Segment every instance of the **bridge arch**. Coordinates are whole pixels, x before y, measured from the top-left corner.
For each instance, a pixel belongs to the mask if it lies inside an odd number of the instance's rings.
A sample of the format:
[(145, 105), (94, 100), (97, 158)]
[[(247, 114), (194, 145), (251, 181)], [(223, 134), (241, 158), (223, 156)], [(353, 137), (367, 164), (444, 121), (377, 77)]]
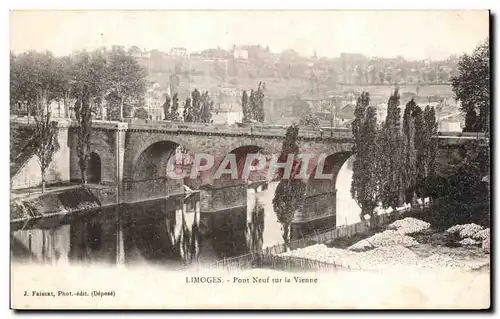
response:
[[(353, 154), (353, 151), (341, 151), (324, 157), (323, 166), (324, 167), (318, 168), (319, 164), (317, 159), (311, 162), (308, 167), (308, 175), (309, 177), (307, 185), (307, 194), (314, 195), (333, 192), (336, 192), (336, 184), (338, 175), (342, 167)], [(332, 175), (331, 179), (326, 179), (316, 174)]]
[(97, 152), (96, 151), (92, 151), (89, 156), (88, 160), (87, 169), (87, 179), (88, 183), (93, 184), (100, 184), (102, 180), (102, 163), (101, 158)]
[[(167, 177), (167, 165), (174, 163), (168, 163), (171, 157), (186, 149), (185, 147), (171, 140), (160, 140), (162, 141), (157, 141), (150, 144), (144, 149), (136, 154), (132, 163), (131, 178), (134, 181), (147, 180), (159, 178), (163, 177)], [(182, 154), (178, 157), (182, 159)]]
[[(215, 159), (213, 174), (214, 174), (214, 183), (242, 182), (245, 164), (249, 155), (258, 154), (263, 155), (264, 147), (252, 144), (247, 144), (249, 145), (238, 146), (231, 150), (226, 154), (221, 154), (220, 158)], [(254, 177), (257, 172), (251, 172), (249, 176)], [(228, 170), (236, 171), (236, 174), (230, 174)], [(257, 164), (256, 161), (252, 162), (252, 166)], [(233, 167), (235, 163), (237, 167)], [(235, 181), (234, 177), (238, 177)]]
[[(166, 136), (163, 134), (148, 134), (145, 138), (141, 132), (136, 132), (129, 138), (134, 142), (128, 142), (132, 144), (130, 149), (134, 150), (132, 157), (132, 160), (128, 162), (128, 167), (126, 167), (126, 172), (130, 175), (129, 178), (133, 178), (135, 169), (138, 162), (141, 156), (149, 149), (154, 145), (154, 147), (158, 147), (157, 143), (171, 143), (170, 146), (174, 144), (181, 146), (191, 152), (197, 151), (184, 135), (170, 135)], [(162, 145), (166, 147), (166, 144)]]
[(353, 151), (342, 151), (323, 156), (322, 167), (319, 173), (331, 175), (327, 178), (326, 176), (317, 176), (318, 159), (313, 160), (308, 163), (308, 179), (306, 182), (306, 196), (302, 210), (295, 215), (295, 220), (298, 233), (308, 232), (309, 226), (300, 226), (302, 222), (310, 221), (314, 221), (313, 224), (316, 223), (316, 227), (322, 228), (335, 227), (337, 218), (337, 190), (336, 186), (339, 173), (342, 167), (353, 154)]

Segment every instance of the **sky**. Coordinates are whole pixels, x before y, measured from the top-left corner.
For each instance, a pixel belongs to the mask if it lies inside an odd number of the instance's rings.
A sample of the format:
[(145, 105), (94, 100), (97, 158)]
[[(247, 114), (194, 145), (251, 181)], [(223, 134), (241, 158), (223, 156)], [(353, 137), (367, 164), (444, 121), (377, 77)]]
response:
[(311, 56), (316, 51), (318, 56), (335, 57), (342, 53), (360, 53), (368, 56), (393, 57), (400, 55), (408, 59), (444, 59), (453, 54), (469, 53), (489, 35), (489, 11), (273, 11), (221, 11), (199, 10), (195, 11), (11, 11), (10, 16), (10, 49), (16, 53), (31, 50), (50, 50), (56, 55), (64, 55), (76, 50), (86, 49), (90, 50), (103, 46), (120, 45), (129, 46), (136, 45), (142, 49), (168, 51), (173, 47), (184, 47), (193, 52), (215, 47), (230, 49), (234, 45), (249, 44), (267, 46), (274, 52), (280, 52), (285, 49), (292, 49), (303, 55)]

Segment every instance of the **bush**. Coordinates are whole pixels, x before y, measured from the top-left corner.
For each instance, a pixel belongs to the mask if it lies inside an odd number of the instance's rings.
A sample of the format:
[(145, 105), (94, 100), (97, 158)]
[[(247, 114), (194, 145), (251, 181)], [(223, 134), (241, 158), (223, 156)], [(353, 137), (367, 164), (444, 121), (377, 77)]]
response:
[(144, 119), (148, 119), (148, 112), (143, 108), (139, 108), (135, 110), (134, 118)]
[(473, 203), (454, 200), (448, 198), (444, 198), (435, 202), (430, 208), (431, 212), (429, 216), (429, 220), (432, 225), (439, 230), (445, 230), (452, 226), (459, 224), (465, 224), (474, 223), (484, 227), (489, 227), (490, 221), (490, 211), (489, 202), (485, 201)]

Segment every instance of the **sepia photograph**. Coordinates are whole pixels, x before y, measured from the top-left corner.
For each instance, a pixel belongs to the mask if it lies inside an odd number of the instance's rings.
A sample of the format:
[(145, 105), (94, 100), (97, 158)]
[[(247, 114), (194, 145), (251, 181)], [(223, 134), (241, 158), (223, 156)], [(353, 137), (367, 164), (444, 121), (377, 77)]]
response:
[(394, 309), (489, 310), (491, 306), (490, 243), (490, 190), (491, 12), (487, 10), (70, 10), (11, 10), (9, 15), (10, 51), (10, 308), (16, 310), (67, 309), (277, 309), (383, 310)]

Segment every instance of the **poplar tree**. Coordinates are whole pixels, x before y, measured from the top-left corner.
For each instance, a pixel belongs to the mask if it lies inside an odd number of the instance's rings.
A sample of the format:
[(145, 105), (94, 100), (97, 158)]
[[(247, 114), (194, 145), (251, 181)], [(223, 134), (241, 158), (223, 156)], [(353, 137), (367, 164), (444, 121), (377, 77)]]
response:
[(254, 104), (254, 119), (258, 122), (263, 123), (264, 121), (265, 116), (264, 111), (264, 96), (265, 84), (261, 82), (258, 85), (257, 91), (254, 92), (255, 96), (253, 100)]
[(417, 166), (416, 168), (417, 154), (415, 143), (416, 131), (414, 114), (415, 112), (416, 104), (412, 98), (405, 106), (403, 121), (404, 150), (404, 164), (403, 179), (405, 183), (405, 202), (414, 204), (415, 198), (415, 189), (417, 177)]
[(175, 92), (172, 98), (172, 103), (170, 111), (167, 116), (167, 120), (173, 121), (177, 121), (179, 118), (178, 109), (179, 103), (178, 94), (176, 93)]
[(163, 103), (162, 107), (164, 111), (164, 119), (167, 120), (168, 120), (170, 111), (170, 101), (171, 103), (170, 96), (168, 95), (166, 95), (166, 98), (164, 104)]
[(456, 99), (461, 101), (460, 109), (466, 117), (466, 124), (465, 131), (482, 132), (489, 132), (490, 102), (490, 61), (489, 40), (488, 38), (476, 48), (471, 55), (465, 54), (460, 57), (458, 64), (458, 75), (451, 79), (452, 84), (452, 88)]
[(246, 91), (244, 89), (242, 96), (242, 107), (243, 117), (242, 121), (244, 122), (248, 122), (250, 120), (249, 115), (248, 95)]
[(192, 106), (191, 102), (191, 98), (188, 96), (186, 99), (184, 106), (183, 115), (184, 122), (193, 122)]
[[(303, 207), (303, 203), (305, 198), (306, 186), (301, 179), (297, 179), (290, 176), (281, 179), (276, 189), (272, 204), (277, 217), (278, 221), (282, 226), (282, 236), (286, 247), (289, 248), (290, 240), (290, 228), (295, 212)], [(296, 125), (288, 127), (282, 147), (282, 152), (279, 158), (287, 158), (289, 153), (297, 155), (299, 148), (297, 144), (297, 140), (299, 129)]]
[(201, 99), (201, 104), (200, 121), (204, 123), (210, 123), (211, 117), (212, 116), (211, 112), (213, 108), (213, 102), (210, 98), (207, 90), (202, 96)]
[(432, 181), (435, 175), (436, 166), (437, 142), (436, 138), (438, 125), (436, 119), (435, 111), (433, 107), (426, 106), (423, 115), (424, 132), (423, 147), (424, 178), (425, 182), (424, 195), (429, 197), (429, 193), (431, 186)]
[(395, 210), (402, 202), (402, 197), (405, 187), (402, 174), (405, 166), (403, 149), (404, 143), (401, 130), (400, 101), (400, 96), (397, 88), (389, 99), (388, 103), (386, 120), (382, 129), (382, 134), (386, 135), (382, 139), (384, 143), (381, 150), (384, 154), (385, 163), (382, 167), (384, 179), (380, 181), (382, 193), (381, 199), (383, 207), (391, 207)]
[(380, 163), (378, 159), (379, 151), (377, 143), (378, 136), (376, 110), (374, 107), (369, 106), (370, 100), (369, 93), (363, 92), (357, 101), (355, 112), (355, 118), (352, 124), (352, 131), (354, 136), (355, 144), (353, 150), (356, 155), (353, 165), (353, 174), (351, 186), (351, 194), (353, 198), (361, 208), (361, 213), (360, 218), (364, 221), (364, 216), (368, 214), (373, 222), (371, 226), (376, 225), (374, 210), (378, 203), (379, 193), (379, 185), (378, 180)]
[(191, 97), (192, 97), (191, 104), (191, 108), (192, 122), (200, 122), (201, 114), (201, 96), (200, 92), (196, 89), (192, 92)]

